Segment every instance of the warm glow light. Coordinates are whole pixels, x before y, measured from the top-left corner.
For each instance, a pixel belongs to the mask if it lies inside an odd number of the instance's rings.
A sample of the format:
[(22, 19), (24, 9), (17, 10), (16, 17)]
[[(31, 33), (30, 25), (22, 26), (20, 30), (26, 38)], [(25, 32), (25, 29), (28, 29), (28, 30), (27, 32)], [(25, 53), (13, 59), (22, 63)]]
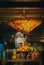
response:
[(34, 29), (41, 24), (41, 21), (39, 20), (31, 19), (29, 20), (16, 20), (9, 22), (9, 25), (15, 29), (20, 31), (26, 34), (27, 34), (33, 30)]

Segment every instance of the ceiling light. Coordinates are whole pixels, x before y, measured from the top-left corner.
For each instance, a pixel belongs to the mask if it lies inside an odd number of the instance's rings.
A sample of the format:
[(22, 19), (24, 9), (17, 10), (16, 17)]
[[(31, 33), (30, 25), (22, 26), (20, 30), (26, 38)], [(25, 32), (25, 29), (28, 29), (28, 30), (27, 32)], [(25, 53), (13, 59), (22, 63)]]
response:
[(34, 29), (41, 24), (41, 21), (40, 20), (30, 19), (28, 20), (25, 19), (21, 20), (15, 20), (8, 23), (9, 25), (15, 29), (24, 33), (27, 34), (33, 30)]

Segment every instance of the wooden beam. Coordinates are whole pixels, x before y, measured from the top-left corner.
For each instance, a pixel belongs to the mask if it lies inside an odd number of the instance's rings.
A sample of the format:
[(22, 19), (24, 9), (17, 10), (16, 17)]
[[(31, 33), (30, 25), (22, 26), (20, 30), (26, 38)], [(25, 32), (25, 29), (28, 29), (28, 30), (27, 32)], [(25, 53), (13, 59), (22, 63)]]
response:
[[(31, 8), (27, 7), (17, 8), (19, 7), (15, 8), (0, 8), (0, 20), (7, 20), (17, 18), (15, 19), (20, 18), (24, 18), (24, 13), (25, 13), (25, 17), (28, 18), (32, 18), (30, 17), (35, 18), (41, 18), (39, 19), (44, 18), (44, 8), (36, 8), (32, 7), (34, 8), (30, 7)], [(25, 11), (25, 12), (24, 12), (24, 11)]]

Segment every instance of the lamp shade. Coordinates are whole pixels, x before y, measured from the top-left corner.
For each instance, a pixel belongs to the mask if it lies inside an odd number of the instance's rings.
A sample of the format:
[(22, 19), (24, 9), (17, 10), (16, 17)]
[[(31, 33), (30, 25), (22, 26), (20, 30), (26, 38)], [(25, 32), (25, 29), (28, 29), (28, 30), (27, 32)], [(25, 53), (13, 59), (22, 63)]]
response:
[(37, 27), (41, 24), (41, 21), (40, 20), (32, 19), (26, 20), (28, 19), (22, 19), (24, 20), (20, 19), (22, 20), (15, 20), (8, 23), (10, 26), (19, 31), (25, 34), (27, 34)]

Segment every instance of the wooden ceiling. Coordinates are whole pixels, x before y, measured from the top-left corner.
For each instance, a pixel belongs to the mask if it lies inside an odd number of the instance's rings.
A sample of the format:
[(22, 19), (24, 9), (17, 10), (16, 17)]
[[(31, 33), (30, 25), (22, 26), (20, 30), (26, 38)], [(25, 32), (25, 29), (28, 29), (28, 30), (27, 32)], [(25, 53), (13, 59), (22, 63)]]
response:
[(40, 19), (44, 17), (44, 8), (0, 8), (0, 20), (10, 20), (22, 18), (40, 18)]

